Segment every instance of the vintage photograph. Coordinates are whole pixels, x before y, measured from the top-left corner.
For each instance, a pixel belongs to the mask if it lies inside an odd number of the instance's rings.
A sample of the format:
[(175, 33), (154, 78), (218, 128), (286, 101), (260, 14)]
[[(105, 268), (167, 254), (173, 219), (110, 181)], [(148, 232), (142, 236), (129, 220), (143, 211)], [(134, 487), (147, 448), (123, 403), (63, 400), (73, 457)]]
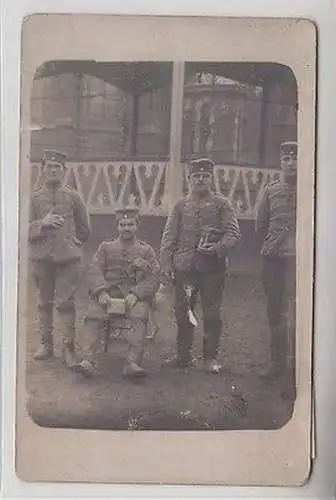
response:
[[(306, 478), (310, 465), (311, 421), (311, 333), (313, 269), (314, 65), (314, 32), (308, 22), (225, 20), (124, 18), (79, 16), (33, 16), (24, 28), (22, 114), (18, 339), (19, 468), (24, 477), (58, 479), (83, 480), (125, 480), (214, 481), (213, 473), (199, 472), (198, 461), (186, 461), (186, 454), (198, 456), (201, 448), (209, 464), (222, 458), (227, 468), (217, 472), (229, 484), (281, 484)], [(48, 460), (42, 451), (34, 467), (26, 461), (36, 435), (37, 442), (59, 442), (48, 446)], [(97, 463), (70, 467), (61, 473), (70, 458), (80, 465), (88, 448), (100, 457)], [(246, 477), (231, 470), (239, 456), (250, 472)], [(135, 40), (117, 46), (114, 42), (125, 32), (133, 32)], [(117, 449), (122, 449), (130, 465), (125, 469), (117, 459)], [(193, 49), (182, 48), (184, 40), (195, 38)], [(182, 450), (180, 465), (173, 466), (177, 448)], [(65, 33), (64, 43), (58, 46), (60, 27)], [(239, 31), (240, 44), (229, 46)], [(298, 60), (287, 48), (297, 46)], [(86, 41), (79, 42), (78, 34), (86, 31)], [(101, 43), (94, 37), (98, 29), (103, 34)], [(139, 458), (149, 446), (154, 453)], [(272, 47), (262, 47), (268, 35)], [(105, 469), (112, 459), (116, 469)], [(160, 463), (166, 472), (156, 470)]]
[(176, 62), (139, 62), (48, 61), (37, 69), (31, 88), (31, 161), (32, 187), (28, 242), (30, 250), (29, 313), (27, 356), (28, 414), (41, 426), (102, 429), (192, 430), (201, 429), (278, 429), (290, 419), (295, 401), (295, 355), (297, 123), (298, 96), (295, 77), (289, 67), (274, 63)]

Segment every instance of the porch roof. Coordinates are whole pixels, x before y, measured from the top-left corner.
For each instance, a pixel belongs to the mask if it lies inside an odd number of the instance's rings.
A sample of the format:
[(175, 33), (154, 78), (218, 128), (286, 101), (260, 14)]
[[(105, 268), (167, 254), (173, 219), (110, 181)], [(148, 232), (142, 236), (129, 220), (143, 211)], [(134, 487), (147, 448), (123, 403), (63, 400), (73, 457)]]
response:
[(49, 61), (41, 65), (37, 70), (33, 79), (39, 79), (67, 73), (92, 75), (121, 89), (126, 92), (133, 93), (143, 93), (169, 84), (172, 80), (172, 62), (103, 62), (83, 60), (70, 60), (64, 61), (61, 60), (57, 61)]
[[(66, 73), (88, 74), (101, 79), (129, 93), (143, 93), (169, 84), (172, 80), (172, 62), (154, 62), (150, 61), (130, 62), (103, 62), (84, 60), (59, 60), (57, 61), (49, 61), (41, 65), (37, 70), (34, 78), (39, 79)], [(203, 62), (186, 62), (185, 69), (186, 75), (203, 72), (216, 74), (244, 84), (263, 87), (274, 82), (283, 82), (295, 84), (295, 77), (291, 69), (280, 64), (268, 62), (263, 63)]]

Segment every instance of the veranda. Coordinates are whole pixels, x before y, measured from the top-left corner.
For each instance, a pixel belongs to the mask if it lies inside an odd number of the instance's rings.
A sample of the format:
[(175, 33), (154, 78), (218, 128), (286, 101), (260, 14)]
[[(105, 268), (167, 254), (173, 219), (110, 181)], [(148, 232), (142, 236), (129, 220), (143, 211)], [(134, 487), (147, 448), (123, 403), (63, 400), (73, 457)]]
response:
[[(118, 206), (137, 204), (144, 216), (166, 216), (173, 202), (189, 189), (184, 174), (184, 165), (189, 158), (205, 154), (216, 161), (214, 188), (228, 197), (236, 208), (239, 219), (253, 220), (261, 191), (266, 183), (280, 176), (278, 161), (278, 147), (282, 140), (296, 139), (296, 117), (297, 99), (295, 78), (289, 68), (276, 64), (171, 62), (102, 63), (87, 61), (57, 61), (43, 64), (35, 75), (34, 86), (51, 79), (55, 87), (61, 75), (71, 75), (76, 93), (66, 101), (72, 113), (66, 125), (57, 120), (57, 111), (51, 111), (55, 123), (37, 123), (35, 108), (42, 98), (32, 99), (31, 147), (32, 179), (33, 186), (37, 186), (41, 180), (39, 159), (42, 146), (64, 149), (64, 136), (73, 134), (75, 144), (68, 147), (69, 167), (66, 181), (76, 186), (87, 205), (89, 212), (96, 215), (112, 215)], [(83, 94), (83, 77), (98, 80), (122, 92), (128, 113), (127, 134), (127, 144), (118, 156), (118, 148), (110, 147), (110, 153), (97, 146), (93, 155), (85, 148), (81, 118), (83, 114), (81, 92), (87, 103), (91, 93)], [(141, 100), (155, 97), (164, 88), (164, 99), (160, 93), (160, 112), (166, 122), (163, 126), (158, 115), (147, 115)], [(85, 133), (93, 136), (92, 144), (98, 137), (99, 128)], [(151, 144), (150, 155), (141, 146), (141, 142)], [(104, 128), (115, 128), (112, 116)], [(147, 135), (141, 135), (141, 130), (148, 130)], [(99, 99), (98, 92), (90, 98)], [(157, 135), (161, 126), (162, 134)], [(100, 133), (108, 134), (108, 130)]]

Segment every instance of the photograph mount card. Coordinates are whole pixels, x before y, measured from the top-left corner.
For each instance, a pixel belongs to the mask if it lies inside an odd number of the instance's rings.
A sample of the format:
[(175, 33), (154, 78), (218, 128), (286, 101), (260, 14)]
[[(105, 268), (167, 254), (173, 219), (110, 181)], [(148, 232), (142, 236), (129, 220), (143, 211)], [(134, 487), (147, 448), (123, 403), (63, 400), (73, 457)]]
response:
[(202, 18), (52, 14), (27, 16), (22, 27), (20, 206), (16, 467), (18, 478), (33, 481), (176, 484), (202, 484), (294, 486), (306, 481), (311, 467), (312, 343), (314, 228), (315, 93), (316, 35), (313, 23), (294, 19)]

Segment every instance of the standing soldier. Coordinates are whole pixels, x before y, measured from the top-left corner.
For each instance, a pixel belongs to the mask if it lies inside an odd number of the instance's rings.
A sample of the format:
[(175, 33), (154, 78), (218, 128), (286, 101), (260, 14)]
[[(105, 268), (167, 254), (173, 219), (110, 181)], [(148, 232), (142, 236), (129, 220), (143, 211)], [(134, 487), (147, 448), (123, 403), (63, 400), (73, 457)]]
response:
[[(86, 344), (83, 349), (84, 355), (83, 360), (74, 368), (85, 376), (93, 376), (97, 373), (98, 357), (102, 333), (113, 325), (113, 321), (117, 321), (126, 333), (126, 339), (128, 343), (128, 354), (123, 373), (124, 377), (137, 377), (147, 374), (142, 366), (147, 332), (148, 316), (150, 305), (160, 285), (160, 270), (158, 261), (154, 251), (150, 245), (137, 239), (136, 234), (138, 228), (139, 210), (133, 207), (117, 210), (117, 220), (119, 237), (112, 241), (105, 241), (101, 243), (88, 269), (88, 277), (89, 291), (92, 298), (89, 311), (85, 321)], [(120, 304), (120, 302), (112, 299), (122, 299), (121, 303), (125, 305), (125, 310), (119, 305), (122, 309), (114, 310), (114, 304)], [(144, 313), (138, 314), (141, 309)]]
[[(290, 349), (294, 349), (295, 344), (294, 333), (295, 328), (296, 258), (296, 220), (297, 142), (283, 142), (280, 147), (281, 167), (283, 174), (283, 183), (279, 180), (266, 185), (258, 210), (255, 229), (263, 236), (263, 243), (261, 251), (263, 258), (263, 283), (268, 302), (267, 307), (267, 312), (271, 335), (271, 348), (272, 368), (268, 376), (275, 379), (283, 372), (290, 361)], [(292, 324), (288, 324), (290, 319)]]
[(40, 346), (34, 356), (36, 360), (43, 360), (53, 356), (53, 305), (58, 312), (62, 334), (62, 348), (64, 360), (67, 366), (71, 367), (75, 362), (75, 310), (74, 295), (78, 282), (82, 250), (81, 246), (88, 239), (90, 232), (89, 219), (84, 205), (78, 193), (73, 189), (62, 183), (66, 167), (66, 155), (60, 152), (47, 150), (42, 160), (42, 167), (45, 180), (44, 186), (34, 193), (31, 200), (29, 234), (33, 272), (38, 291), (39, 326)]
[(160, 257), (162, 270), (173, 282), (175, 286), (175, 312), (177, 324), (177, 353), (168, 363), (178, 367), (186, 367), (192, 363), (191, 351), (192, 347), (194, 326), (188, 314), (190, 305), (186, 290), (191, 286), (195, 297), (195, 291), (200, 293), (201, 304), (203, 312), (203, 325), (204, 329), (203, 346), (203, 360), (206, 371), (213, 373), (220, 373), (221, 367), (217, 360), (220, 336), (222, 330), (221, 307), (228, 253), (240, 237), (239, 225), (229, 201), (221, 195), (213, 193), (211, 189), (214, 164), (211, 160), (204, 158), (190, 162), (189, 176), (191, 192), (186, 198), (177, 202), (168, 218), (161, 243)]

